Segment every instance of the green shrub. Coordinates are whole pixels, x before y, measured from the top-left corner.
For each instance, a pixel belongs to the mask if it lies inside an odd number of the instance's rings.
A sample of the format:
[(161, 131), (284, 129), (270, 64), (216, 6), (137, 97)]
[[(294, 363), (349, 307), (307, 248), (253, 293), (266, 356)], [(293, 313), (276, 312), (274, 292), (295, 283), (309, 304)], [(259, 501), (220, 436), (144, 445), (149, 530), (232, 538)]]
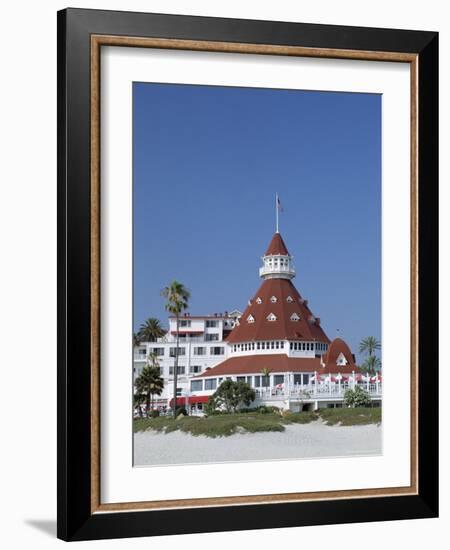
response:
[(345, 391), (344, 397), (344, 401), (347, 406), (353, 408), (370, 406), (371, 402), (371, 399), (367, 391), (358, 386), (353, 389), (349, 389)]

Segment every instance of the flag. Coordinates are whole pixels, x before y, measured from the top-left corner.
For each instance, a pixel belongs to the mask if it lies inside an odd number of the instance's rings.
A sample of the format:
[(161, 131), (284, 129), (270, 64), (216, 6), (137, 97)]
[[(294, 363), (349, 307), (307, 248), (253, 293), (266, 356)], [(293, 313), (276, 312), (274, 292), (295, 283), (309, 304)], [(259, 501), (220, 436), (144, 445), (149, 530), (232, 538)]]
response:
[(278, 211), (282, 212), (284, 211), (279, 198), (277, 194), (277, 207)]

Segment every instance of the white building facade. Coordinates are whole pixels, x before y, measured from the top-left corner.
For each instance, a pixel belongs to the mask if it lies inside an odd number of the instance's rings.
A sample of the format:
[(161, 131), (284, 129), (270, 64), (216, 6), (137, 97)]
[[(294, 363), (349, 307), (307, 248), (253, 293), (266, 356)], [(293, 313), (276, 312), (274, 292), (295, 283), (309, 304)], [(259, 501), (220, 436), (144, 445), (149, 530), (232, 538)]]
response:
[[(194, 377), (213, 367), (228, 357), (230, 349), (225, 340), (229, 335), (241, 315), (239, 311), (235, 310), (231, 312), (219, 313), (203, 316), (192, 316), (188, 313), (181, 316), (179, 324), (179, 344), (177, 390), (177, 397), (191, 395), (190, 380)], [(162, 407), (168, 407), (173, 396), (173, 379), (176, 348), (176, 317), (169, 317), (169, 328), (167, 334), (155, 342), (143, 342), (138, 346), (134, 348), (134, 379), (139, 375), (153, 353), (160, 367), (160, 373), (164, 381), (164, 389), (161, 396), (155, 396), (155, 406)]]

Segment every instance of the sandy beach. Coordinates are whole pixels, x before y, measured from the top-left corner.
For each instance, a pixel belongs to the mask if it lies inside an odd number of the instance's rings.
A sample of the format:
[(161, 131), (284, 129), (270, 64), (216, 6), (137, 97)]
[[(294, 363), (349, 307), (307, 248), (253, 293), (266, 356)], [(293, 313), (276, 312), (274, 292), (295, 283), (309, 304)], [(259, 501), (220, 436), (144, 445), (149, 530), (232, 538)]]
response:
[(315, 423), (288, 425), (284, 432), (246, 433), (232, 435), (228, 437), (210, 438), (203, 436), (194, 436), (177, 431), (167, 434), (163, 434), (152, 431), (134, 433), (134, 466), (246, 461), (303, 458), (317, 458), (347, 456), (360, 456), (382, 454), (382, 428), (376, 425), (350, 426), (328, 426), (319, 421)]

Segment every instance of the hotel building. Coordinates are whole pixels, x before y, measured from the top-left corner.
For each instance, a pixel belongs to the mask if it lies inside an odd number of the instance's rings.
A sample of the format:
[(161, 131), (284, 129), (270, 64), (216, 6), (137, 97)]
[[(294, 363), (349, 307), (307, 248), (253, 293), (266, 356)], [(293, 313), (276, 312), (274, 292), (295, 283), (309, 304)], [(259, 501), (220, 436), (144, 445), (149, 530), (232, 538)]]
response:
[[(305, 299), (294, 286), (295, 269), (293, 260), (280, 234), (276, 231), (264, 255), (259, 273), (262, 282), (242, 314), (238, 311), (226, 312), (203, 317), (186, 314), (180, 320), (179, 338), (180, 342), (177, 393), (177, 405), (185, 405), (190, 414), (201, 414), (204, 405), (224, 379), (243, 380), (255, 388), (256, 400), (251, 406), (270, 405), (295, 411), (325, 407), (341, 407), (346, 389), (359, 385), (368, 391), (375, 403), (381, 402), (381, 376), (363, 376), (348, 345), (340, 337), (331, 341), (322, 327), (320, 318), (314, 315)], [(165, 383), (164, 393), (156, 400), (157, 405), (171, 406), (172, 400), (176, 331), (176, 318), (169, 318), (169, 330), (165, 337), (153, 343), (143, 343), (135, 349), (134, 372), (138, 376), (151, 352), (156, 354)]]

